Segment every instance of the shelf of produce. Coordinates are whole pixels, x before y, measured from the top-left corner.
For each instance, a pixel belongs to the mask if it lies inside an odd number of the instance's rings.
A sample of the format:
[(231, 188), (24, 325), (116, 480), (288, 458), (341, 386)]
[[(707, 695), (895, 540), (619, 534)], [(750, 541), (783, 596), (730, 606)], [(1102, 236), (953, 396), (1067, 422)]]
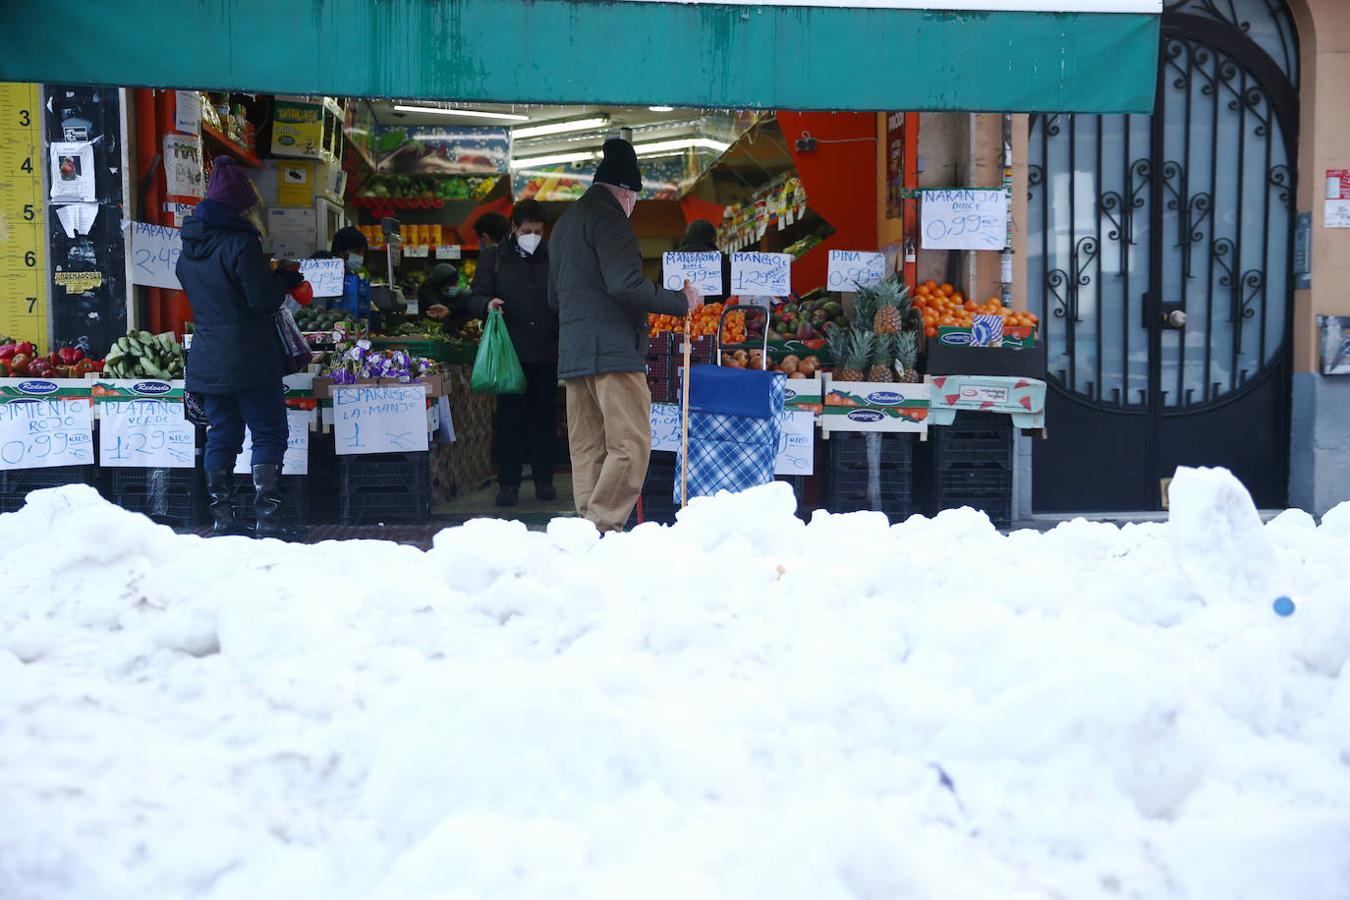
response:
[(440, 209), (444, 207), (446, 201), (432, 197), (409, 198), (357, 196), (352, 202), (358, 207), (373, 210), (396, 209)]
[(213, 125), (203, 121), (201, 125), (203, 138), (237, 159), (242, 164), (260, 169), (263, 164), (255, 152), (233, 140)]

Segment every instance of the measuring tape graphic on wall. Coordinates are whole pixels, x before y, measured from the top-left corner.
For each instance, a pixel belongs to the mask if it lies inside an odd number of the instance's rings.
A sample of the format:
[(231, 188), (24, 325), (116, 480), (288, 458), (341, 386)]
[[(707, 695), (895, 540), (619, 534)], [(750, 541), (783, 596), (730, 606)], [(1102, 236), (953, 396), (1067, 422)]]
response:
[(0, 83), (0, 334), (45, 345), (47, 332), (44, 202), (42, 187), (42, 149), (40, 135), (41, 110), (38, 84)]

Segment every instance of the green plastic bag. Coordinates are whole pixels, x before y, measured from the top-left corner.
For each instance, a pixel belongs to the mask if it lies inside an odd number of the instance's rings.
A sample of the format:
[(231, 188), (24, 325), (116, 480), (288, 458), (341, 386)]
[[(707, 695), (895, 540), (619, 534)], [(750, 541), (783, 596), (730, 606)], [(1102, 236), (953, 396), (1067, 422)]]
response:
[(471, 389), (476, 392), (499, 394), (520, 394), (525, 392), (525, 377), (500, 310), (493, 310), (489, 313), (474, 363), (471, 379)]

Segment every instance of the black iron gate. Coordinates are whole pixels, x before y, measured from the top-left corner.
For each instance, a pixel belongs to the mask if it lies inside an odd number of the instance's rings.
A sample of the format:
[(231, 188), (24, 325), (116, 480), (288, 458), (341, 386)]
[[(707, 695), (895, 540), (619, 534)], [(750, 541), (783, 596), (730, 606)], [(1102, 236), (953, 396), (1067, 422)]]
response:
[(1049, 359), (1048, 439), (1035, 447), (1033, 505), (1037, 512), (1148, 510), (1161, 505), (1161, 484), (1180, 465), (1224, 466), (1235, 472), (1262, 506), (1284, 505), (1287, 479), (1289, 362), (1298, 62), (1294, 26), (1281, 0), (1169, 0), (1164, 12), (1157, 100), (1153, 115), (1055, 115), (1033, 117), (1030, 131), (1028, 274), (1031, 308), (1040, 313)]

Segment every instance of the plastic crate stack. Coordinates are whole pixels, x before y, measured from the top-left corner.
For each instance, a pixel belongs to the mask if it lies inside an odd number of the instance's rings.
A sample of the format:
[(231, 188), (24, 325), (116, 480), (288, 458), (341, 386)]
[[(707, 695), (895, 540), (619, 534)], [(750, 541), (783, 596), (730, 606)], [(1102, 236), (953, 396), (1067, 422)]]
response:
[[(653, 402), (660, 403), (681, 402), (680, 370), (683, 365), (683, 334), (662, 333), (650, 339), (647, 360), (647, 379)], [(691, 364), (708, 364), (712, 362), (716, 347), (714, 338), (710, 335), (693, 339), (691, 350)]]
[(915, 435), (908, 433), (880, 432), (841, 432), (832, 434), (827, 442), (826, 507), (830, 512), (841, 513), (869, 510), (880, 511), (893, 521), (900, 521), (911, 516), (913, 501), (913, 451)]
[(424, 523), (429, 520), (431, 488), (428, 452), (419, 452), (351, 455), (339, 457), (339, 523), (343, 525), (359, 525), (401, 523)]
[(934, 456), (935, 505), (937, 510), (967, 507), (983, 510), (997, 528), (1009, 528), (1012, 520), (1013, 436), (1010, 417), (1003, 415), (962, 411), (951, 426), (932, 428), (930, 432)]
[(29, 492), (73, 484), (96, 484), (98, 472), (97, 466), (87, 465), (0, 471), (0, 513), (15, 512), (22, 508)]
[(157, 522), (177, 528), (192, 528), (201, 525), (206, 517), (207, 499), (202, 471), (199, 465), (193, 468), (109, 468), (102, 470), (104, 495), (112, 502), (128, 511), (143, 514)]
[(655, 522), (673, 525), (679, 506), (673, 499), (674, 488), (678, 474), (675, 467), (675, 453), (667, 451), (654, 451), (651, 455), (647, 474), (640, 498), (640, 507), (635, 509), (628, 523), (630, 528), (639, 523), (639, 512), (642, 522)]

